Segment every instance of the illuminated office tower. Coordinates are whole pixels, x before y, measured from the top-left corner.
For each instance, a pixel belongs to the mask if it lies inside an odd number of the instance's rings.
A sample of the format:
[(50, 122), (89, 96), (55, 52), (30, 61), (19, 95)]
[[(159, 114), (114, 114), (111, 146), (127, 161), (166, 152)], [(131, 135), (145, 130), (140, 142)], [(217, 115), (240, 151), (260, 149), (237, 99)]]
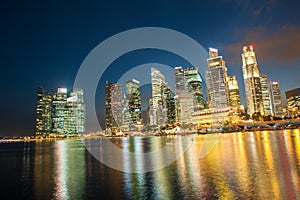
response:
[(218, 55), (218, 50), (213, 48), (209, 48), (209, 53), (210, 57), (207, 61), (208, 65), (208, 69), (206, 72), (206, 81), (208, 94), (208, 98), (213, 108), (222, 108), (227, 107), (229, 103), (228, 94), (228, 88), (226, 80), (227, 80), (227, 69), (225, 65), (225, 62), (222, 57)]
[(176, 67), (175, 68), (175, 95), (176, 95), (183, 92), (187, 91), (187, 83), (184, 76), (184, 71), (182, 67), (180, 66)]
[(164, 96), (164, 88), (167, 87), (167, 83), (165, 77), (160, 71), (155, 68), (151, 68), (151, 72), (152, 90), (152, 107), (151, 114), (154, 115), (150, 117), (150, 119), (154, 120), (150, 122), (151, 125), (155, 125), (159, 126), (164, 125), (167, 123), (167, 111), (166, 104)]
[(176, 115), (175, 104), (175, 100), (172, 96), (172, 94), (171, 89), (167, 86), (166, 85), (163, 89), (164, 100), (167, 114), (167, 123), (170, 124), (174, 124), (176, 121)]
[(70, 97), (67, 98), (67, 102), (64, 117), (64, 132), (66, 135), (79, 134), (83, 133), (85, 130), (85, 107), (83, 95), (83, 90), (78, 88), (74, 88), (70, 94)]
[(249, 114), (251, 115), (255, 113), (259, 113), (262, 115), (264, 114), (264, 110), (262, 94), (260, 79), (258, 66), (255, 53), (253, 47), (254, 46), (244, 46), (243, 48), (242, 59), (243, 67), (242, 65), (243, 72), (244, 82), (246, 94), (248, 113)]
[(36, 136), (44, 136), (52, 132), (52, 119), (51, 115), (52, 109), (51, 104), (52, 106), (52, 97), (50, 93), (46, 92), (43, 88), (44, 87), (40, 87), (38, 88), (37, 97), (36, 116)]
[(283, 104), (280, 89), (280, 85), (279, 81), (270, 81), (270, 88), (271, 98), (272, 106), (273, 116), (278, 117), (283, 117)]
[(57, 93), (53, 93), (52, 110), (53, 130), (53, 132), (60, 135), (64, 134), (64, 127), (65, 117), (65, 113), (67, 102), (67, 88), (58, 88)]
[(294, 88), (296, 89), (289, 90), (285, 92), (286, 98), (287, 107), (291, 117), (296, 117), (300, 115), (300, 88)]
[[(194, 97), (193, 92), (189, 90), (188, 82), (185, 76), (185, 69), (184, 71), (180, 65), (179, 67), (175, 67), (174, 74), (175, 72), (174, 78), (175, 76), (175, 92), (174, 103), (174, 107), (176, 107), (175, 111), (176, 121), (182, 124), (187, 123), (189, 123), (189, 119), (190, 120), (194, 110)], [(192, 72), (190, 78), (190, 82), (192, 79), (192, 74), (195, 72)], [(188, 74), (186, 71), (186, 76), (188, 76)]]
[(85, 131), (86, 113), (86, 109), (84, 101), (84, 94), (82, 89), (78, 88), (74, 88), (70, 95), (71, 96), (76, 96), (77, 103), (76, 112), (76, 118), (77, 124), (76, 122), (77, 128), (77, 133), (83, 133)]
[(199, 110), (204, 109), (204, 100), (202, 88), (202, 80), (197, 68), (195, 67), (190, 68), (184, 69), (184, 78), (187, 83), (188, 89), (188, 91), (193, 93), (194, 99), (194, 109), (195, 111)]
[(260, 80), (262, 95), (263, 104), (264, 112), (264, 116), (274, 115), (273, 114), (271, 98), (270, 87), (268, 76), (264, 74), (260, 74)]
[(229, 105), (233, 107), (239, 107), (240, 105), (240, 97), (238, 83), (235, 76), (228, 76), (227, 79), (228, 90), (229, 100)]
[(149, 103), (147, 111), (147, 125), (153, 126), (155, 121), (154, 119), (153, 104), (153, 100), (151, 97), (149, 100)]
[(142, 125), (142, 111), (141, 107), (140, 90), (140, 82), (134, 79), (126, 81), (126, 99), (128, 110), (128, 112), (126, 116), (126, 121), (128, 125), (130, 130), (134, 130), (137, 129), (137, 125)]
[(106, 80), (105, 100), (105, 109), (106, 113), (105, 117), (106, 129), (112, 133), (114, 134), (119, 130), (122, 125), (123, 119), (123, 108), (122, 89), (122, 85), (120, 84), (114, 84), (107, 81)]

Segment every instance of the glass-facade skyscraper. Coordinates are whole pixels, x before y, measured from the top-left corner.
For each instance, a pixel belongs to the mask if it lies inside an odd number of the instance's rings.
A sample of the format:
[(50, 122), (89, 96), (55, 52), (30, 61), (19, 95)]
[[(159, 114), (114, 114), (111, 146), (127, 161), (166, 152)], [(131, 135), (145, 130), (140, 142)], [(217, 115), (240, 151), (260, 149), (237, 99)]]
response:
[(64, 129), (65, 113), (67, 102), (67, 88), (58, 88), (57, 93), (54, 93), (53, 96), (52, 107), (53, 107), (52, 111), (53, 127), (53, 132), (59, 134), (59, 135), (63, 135), (64, 133)]
[(39, 136), (44, 136), (51, 133), (52, 129), (52, 97), (50, 93), (46, 92), (42, 86), (38, 88), (37, 95), (36, 117), (36, 135)]
[[(194, 104), (199, 105), (196, 103), (198, 99), (195, 99), (195, 96), (199, 95), (201, 91), (202, 85), (198, 82), (200, 82), (199, 77), (194, 73), (196, 73), (196, 69), (191, 68), (190, 71), (187, 71), (180, 66), (176, 67), (175, 67), (174, 71), (175, 81), (175, 88), (174, 107), (176, 108), (176, 112), (175, 114), (176, 118), (176, 122), (178, 122), (182, 124), (187, 123), (189, 123), (191, 116), (194, 111)], [(195, 88), (192, 88), (192, 84), (189, 85), (188, 80), (187, 81), (188, 77), (191, 84), (192, 83)], [(202, 106), (198, 106), (199, 109)], [(201, 100), (201, 96), (199, 99)]]
[(273, 115), (272, 104), (271, 94), (270, 87), (270, 83), (269, 85), (270, 80), (269, 80), (267, 75), (264, 74), (260, 74), (260, 80), (262, 95), (263, 105), (264, 111), (264, 115), (266, 116)]
[(283, 104), (280, 89), (280, 85), (279, 81), (270, 81), (270, 90), (272, 106), (273, 116), (282, 118), (281, 117), (283, 116)]
[(166, 101), (164, 93), (166, 88), (168, 87), (165, 76), (158, 70), (157, 69), (152, 67), (151, 70), (152, 93), (152, 105), (150, 108), (150, 114), (153, 115), (149, 118), (153, 121), (150, 121), (150, 125), (154, 125), (158, 126), (165, 125), (167, 122), (167, 112)]
[(127, 111), (128, 111), (125, 118), (127, 118), (125, 120), (129, 127), (129, 130), (135, 130), (137, 129), (136, 125), (142, 125), (142, 112), (140, 94), (140, 82), (134, 79), (126, 81), (126, 106)]
[(114, 134), (115, 133), (119, 130), (123, 123), (123, 111), (124, 105), (123, 107), (122, 90), (122, 85), (120, 84), (114, 84), (107, 81), (106, 80), (105, 99), (105, 121), (106, 129), (110, 131)]
[(190, 68), (184, 69), (184, 76), (185, 80), (187, 83), (189, 92), (193, 93), (194, 99), (194, 109), (195, 111), (199, 110), (204, 109), (204, 99), (203, 94), (202, 79), (198, 71), (198, 68), (194, 67)]
[(227, 107), (229, 102), (228, 99), (228, 89), (226, 79), (227, 81), (227, 69), (225, 65), (225, 62), (222, 57), (218, 55), (218, 50), (213, 48), (209, 48), (209, 52), (210, 58), (207, 59), (208, 66), (208, 70), (206, 72), (206, 82), (207, 86), (208, 98), (210, 103), (213, 108), (222, 108)]
[(238, 83), (235, 76), (228, 76), (227, 79), (228, 88), (229, 100), (229, 105), (233, 107), (239, 107), (240, 105), (240, 97)]
[(294, 88), (296, 89), (289, 90), (285, 92), (286, 97), (286, 101), (288, 110), (290, 113), (291, 117), (295, 117), (300, 115), (300, 88)]
[(71, 96), (67, 98), (67, 103), (65, 111), (64, 122), (64, 133), (70, 135), (78, 133), (83, 133), (85, 130), (85, 107), (83, 95), (83, 90), (81, 89), (76, 88), (71, 91), (70, 95)]
[(264, 114), (264, 110), (262, 92), (260, 80), (260, 75), (257, 62), (255, 53), (253, 47), (254, 46), (244, 46), (243, 48), (242, 59), (243, 67), (242, 65), (244, 81), (246, 95), (247, 103), (248, 114), (260, 113), (262, 115)]

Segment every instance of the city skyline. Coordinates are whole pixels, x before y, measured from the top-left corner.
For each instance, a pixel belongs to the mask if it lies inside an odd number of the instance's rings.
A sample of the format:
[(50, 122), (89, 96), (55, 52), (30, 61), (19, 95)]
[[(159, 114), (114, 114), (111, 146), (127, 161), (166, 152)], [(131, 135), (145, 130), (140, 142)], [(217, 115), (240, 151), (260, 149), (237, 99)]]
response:
[[(110, 36), (132, 28), (150, 26), (170, 28), (179, 31), (192, 37), (206, 49), (215, 46), (224, 57), (230, 75), (235, 75), (238, 81), (241, 97), (245, 96), (244, 86), (242, 82), (241, 46), (248, 44), (253, 44), (256, 51), (260, 72), (269, 76), (271, 80), (279, 80), (283, 99), (285, 99), (285, 91), (294, 89), (299, 87), (300, 81), (297, 75), (300, 58), (298, 40), (300, 31), (298, 7), (300, 2), (287, 1), (281, 2), (272, 0), (263, 2), (235, 1), (203, 2), (193, 1), (187, 4), (179, 1), (167, 2), (156, 1), (152, 2), (100, 2), (92, 6), (80, 2), (66, 3), (36, 2), (32, 5), (21, 2), (2, 2), (3, 36), (3, 48), (1, 48), (1, 64), (2, 68), (1, 89), (9, 100), (1, 99), (1, 119), (0, 135), (30, 135), (34, 134), (35, 108), (36, 97), (34, 89), (41, 84), (50, 90), (59, 87), (71, 88), (78, 69), (86, 56), (95, 46)], [(186, 61), (166, 52), (148, 50), (144, 52), (132, 52), (115, 61), (107, 71), (103, 80), (99, 81), (99, 91), (105, 88), (105, 78), (113, 82), (125, 72), (131, 68), (145, 62), (160, 62), (173, 66), (180, 65), (192, 68)], [(98, 106), (103, 106), (104, 92), (95, 95), (97, 100), (101, 101)], [(216, 31), (215, 25), (218, 21), (220, 30)], [(214, 8), (215, 15), (211, 13), (211, 8)], [(245, 104), (245, 99), (241, 98), (241, 102)], [(22, 104), (18, 103), (22, 96)], [(104, 117), (104, 112), (98, 114)]]

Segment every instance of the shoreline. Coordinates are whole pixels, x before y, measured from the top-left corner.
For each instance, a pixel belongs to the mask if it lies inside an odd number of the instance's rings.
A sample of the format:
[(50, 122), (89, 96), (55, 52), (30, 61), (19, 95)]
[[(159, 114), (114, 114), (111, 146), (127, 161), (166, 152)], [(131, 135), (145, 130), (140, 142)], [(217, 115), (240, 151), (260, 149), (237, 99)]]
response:
[(177, 136), (196, 135), (194, 134), (201, 135), (218, 134), (239, 133), (259, 132), (266, 131), (272, 131), (270, 132), (277, 131), (296, 130), (300, 130), (300, 127), (296, 128), (281, 129), (263, 130), (243, 130), (239, 131), (211, 132), (204, 133), (198, 132), (190, 132), (174, 134), (167, 134), (143, 135), (143, 134), (128, 136), (130, 135), (124, 136), (115, 136), (95, 135), (83, 135), (79, 136), (63, 137), (44, 137), (46, 138), (31, 136), (32, 137), (27, 136), (21, 137), (10, 137), (12, 138), (6, 137), (2, 137), (0, 140), (0, 144), (3, 143), (7, 143), (28, 142), (44, 142), (44, 141), (48, 142), (60, 140), (77, 140), (97, 138), (105, 137), (111, 139), (117, 138), (136, 137), (158, 137), (173, 136)]

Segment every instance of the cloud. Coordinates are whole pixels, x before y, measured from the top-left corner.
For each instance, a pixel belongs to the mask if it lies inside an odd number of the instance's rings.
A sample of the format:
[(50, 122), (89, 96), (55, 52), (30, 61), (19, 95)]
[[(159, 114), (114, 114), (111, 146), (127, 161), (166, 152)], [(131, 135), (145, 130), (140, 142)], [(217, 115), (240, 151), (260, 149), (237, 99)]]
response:
[(241, 63), (241, 58), (242, 46), (250, 44), (254, 45), (254, 48), (257, 55), (258, 62), (277, 62), (281, 63), (289, 61), (293, 61), (300, 58), (300, 26), (284, 26), (273, 32), (262, 26), (251, 28), (249, 29), (237, 30), (236, 34), (239, 34), (239, 37), (245, 39), (243, 41), (234, 43), (227, 45), (224, 49), (224, 54), (226, 54), (226, 57), (232, 59), (227, 61), (232, 64)]

